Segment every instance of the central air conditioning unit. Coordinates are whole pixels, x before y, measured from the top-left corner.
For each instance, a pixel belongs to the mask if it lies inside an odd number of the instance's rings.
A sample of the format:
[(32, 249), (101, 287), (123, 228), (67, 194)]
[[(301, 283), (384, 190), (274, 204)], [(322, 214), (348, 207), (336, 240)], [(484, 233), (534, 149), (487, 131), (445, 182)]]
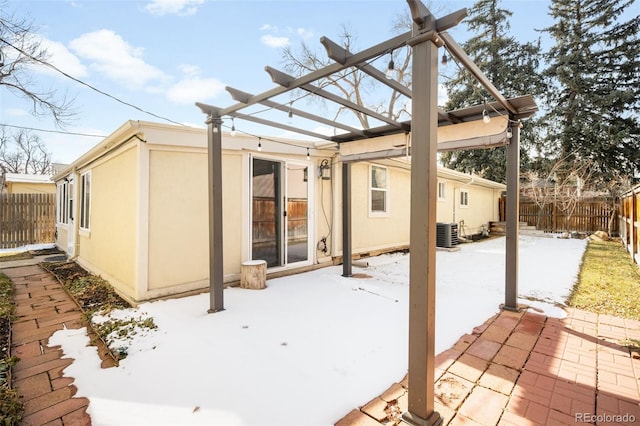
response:
[(458, 245), (458, 224), (454, 223), (437, 223), (436, 230), (436, 243), (437, 247), (451, 248)]

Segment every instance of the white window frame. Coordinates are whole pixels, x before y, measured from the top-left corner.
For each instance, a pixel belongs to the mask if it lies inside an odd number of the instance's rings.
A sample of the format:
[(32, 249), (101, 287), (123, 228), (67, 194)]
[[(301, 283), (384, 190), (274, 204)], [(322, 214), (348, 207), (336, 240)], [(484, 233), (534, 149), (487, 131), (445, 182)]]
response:
[(460, 200), (459, 200), (461, 209), (462, 208), (468, 208), (469, 206), (469, 199), (470, 199), (469, 195), (469, 191), (465, 190), (460, 190)]
[(56, 185), (56, 223), (60, 225), (68, 225), (68, 216), (69, 186), (67, 181), (62, 181)]
[[(385, 216), (389, 216), (390, 212), (389, 199), (389, 191), (390, 175), (388, 167), (375, 164), (370, 164), (369, 167), (368, 179), (369, 193), (369, 208), (369, 215), (375, 217)], [(379, 169), (384, 170), (385, 174), (385, 187), (383, 188), (373, 187), (373, 173), (375, 169)], [(382, 192), (384, 195), (384, 210), (373, 210), (373, 192)]]
[(91, 171), (83, 173), (80, 177), (80, 206), (79, 212), (80, 218), (79, 227), (83, 230), (90, 230), (91, 204), (91, 195), (92, 175)]
[(438, 200), (442, 201), (446, 200), (446, 183), (443, 181), (438, 181), (438, 189), (437, 196)]

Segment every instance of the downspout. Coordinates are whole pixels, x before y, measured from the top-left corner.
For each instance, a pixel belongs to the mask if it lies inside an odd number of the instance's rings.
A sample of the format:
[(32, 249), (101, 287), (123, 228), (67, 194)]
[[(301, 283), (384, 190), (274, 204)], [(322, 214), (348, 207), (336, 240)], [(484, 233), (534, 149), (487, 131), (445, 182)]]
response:
[(70, 174), (73, 178), (73, 199), (72, 212), (71, 210), (73, 221), (73, 228), (71, 231), (74, 235), (74, 244), (73, 255), (68, 261), (75, 261), (79, 256), (79, 252), (80, 244), (79, 239), (80, 235), (79, 230), (79, 207), (80, 203), (79, 178), (77, 171), (77, 167), (73, 167), (73, 168)]

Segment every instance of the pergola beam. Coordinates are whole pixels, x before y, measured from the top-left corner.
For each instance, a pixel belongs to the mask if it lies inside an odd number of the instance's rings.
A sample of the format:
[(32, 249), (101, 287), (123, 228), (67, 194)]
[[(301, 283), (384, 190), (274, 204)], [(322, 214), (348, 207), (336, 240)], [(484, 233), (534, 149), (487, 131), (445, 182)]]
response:
[[(263, 100), (259, 104), (287, 113), (291, 113), (295, 116), (298, 116), (313, 121), (333, 127), (342, 129), (350, 132), (354, 134), (358, 134), (364, 136), (365, 134), (362, 130), (354, 127), (343, 124), (342, 123), (309, 113), (305, 111), (288, 106), (269, 100)], [(231, 95), (233, 99), (246, 104), (253, 95), (228, 86), (225, 88)]]
[[(305, 84), (297, 87), (313, 94), (324, 98), (350, 109), (377, 119), (388, 124), (395, 126), (400, 129), (403, 128), (402, 124), (390, 118), (341, 97), (312, 84)], [(270, 75), (273, 81), (274, 82), (284, 87), (288, 87), (295, 81), (293, 77), (271, 67), (266, 66), (265, 69)]]
[(222, 121), (216, 107), (201, 104), (197, 104), (203, 113), (207, 115), (206, 123), (208, 128), (208, 187), (209, 235), (209, 290), (210, 306), (207, 313), (214, 313), (224, 310), (224, 287), (223, 256), (222, 179), (222, 134), (221, 129)]
[[(395, 79), (388, 79), (384, 73), (368, 63), (356, 65), (356, 67), (373, 78), (405, 96), (411, 99), (412, 94), (411, 89), (405, 86)], [(324, 46), (329, 58), (343, 65), (353, 54), (338, 44), (326, 37), (321, 37), (320, 42)], [(462, 122), (438, 107), (438, 113), (439, 117), (446, 118), (455, 123)], [(466, 11), (458, 11), (450, 16), (454, 15), (456, 19), (461, 19), (462, 12), (466, 15)]]
[(507, 187), (506, 208), (506, 241), (505, 280), (505, 302), (502, 309), (518, 312), (519, 308), (517, 299), (518, 297), (518, 270), (519, 248), (519, 203), (520, 181), (520, 136), (519, 121), (513, 120), (511, 123), (511, 140), (506, 150), (507, 161), (506, 170)]
[(400, 46), (404, 45), (411, 36), (411, 31), (409, 31), (394, 37), (388, 40), (364, 50), (354, 55), (344, 64), (334, 64), (315, 71), (295, 79), (290, 84), (285, 87), (276, 87), (270, 90), (254, 96), (250, 100), (247, 104), (241, 103), (220, 110), (220, 116), (224, 116), (250, 105), (258, 103), (263, 100), (278, 96), (291, 90), (316, 81), (329, 76), (347, 67), (354, 66), (361, 62), (367, 61)]
[(511, 113), (516, 115), (517, 111), (491, 82), (451, 36), (448, 33), (444, 32), (440, 34), (440, 36), (449, 51), (476, 79), (489, 93), (492, 97), (507, 109)]
[(342, 162), (342, 221), (343, 227), (342, 232), (343, 254), (343, 277), (352, 277), (352, 237), (351, 226), (352, 222), (351, 217), (351, 163)]
[(256, 123), (289, 131), (324, 140), (333, 141), (332, 136), (321, 134), (285, 124), (265, 119), (251, 115), (239, 113), (239, 112), (228, 113), (229, 116), (240, 119)]
[(435, 305), (436, 271), (437, 139), (438, 117), (437, 108), (438, 94), (438, 47), (434, 39), (435, 19), (421, 1), (408, 0), (414, 21), (412, 42), (412, 75), (420, 78), (413, 78), (412, 89), (412, 117), (411, 136), (411, 177), (409, 293), (408, 394), (408, 410), (402, 418), (411, 425), (438, 425), (443, 422), (434, 405), (435, 359)]
[[(354, 66), (380, 82), (388, 86), (394, 90), (411, 99), (411, 89), (405, 86), (395, 79), (388, 79), (384, 73), (368, 63), (361, 64), (363, 63)], [(353, 54), (336, 43), (326, 37), (321, 37), (320, 41), (324, 46), (327, 52), (328, 57), (339, 63), (344, 64)]]

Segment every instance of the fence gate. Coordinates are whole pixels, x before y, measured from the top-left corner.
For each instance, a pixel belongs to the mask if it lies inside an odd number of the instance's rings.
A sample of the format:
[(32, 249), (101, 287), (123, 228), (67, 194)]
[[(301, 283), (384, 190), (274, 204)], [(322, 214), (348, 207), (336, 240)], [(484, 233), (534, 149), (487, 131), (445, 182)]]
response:
[(13, 248), (23, 246), (28, 244), (53, 243), (55, 236), (55, 194), (0, 194), (0, 248)]

